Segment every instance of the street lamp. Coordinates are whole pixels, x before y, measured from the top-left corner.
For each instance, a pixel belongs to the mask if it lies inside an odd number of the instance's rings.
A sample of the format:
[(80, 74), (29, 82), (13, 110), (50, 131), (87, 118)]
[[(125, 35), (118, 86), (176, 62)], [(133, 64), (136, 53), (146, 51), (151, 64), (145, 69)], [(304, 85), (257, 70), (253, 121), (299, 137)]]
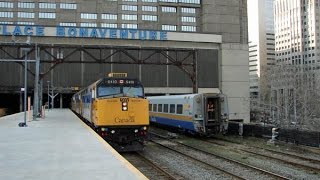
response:
[(30, 50), (30, 48), (21, 48), (22, 51), (24, 51), (25, 58), (24, 59), (24, 122), (18, 123), (19, 127), (27, 127), (26, 120), (26, 118), (27, 114), (26, 116), (27, 102), (27, 55)]

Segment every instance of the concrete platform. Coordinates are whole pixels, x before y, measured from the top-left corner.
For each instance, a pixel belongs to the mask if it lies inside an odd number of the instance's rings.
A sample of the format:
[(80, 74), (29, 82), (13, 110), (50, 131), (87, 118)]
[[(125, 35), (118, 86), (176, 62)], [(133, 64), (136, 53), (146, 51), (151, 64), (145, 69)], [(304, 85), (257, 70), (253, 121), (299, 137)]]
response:
[(81, 121), (68, 109), (56, 109), (54, 110), (46, 111), (46, 118), (37, 121), (27, 122), (28, 127), (18, 127), (18, 123), (23, 121), (23, 113), (11, 115), (0, 118), (0, 180), (11, 180), (22, 179), (57, 180), (70, 180), (75, 179), (80, 180), (105, 179), (111, 179), (115, 180), (122, 179), (147, 179), (144, 175), (123, 158), (118, 153), (93, 131), (89, 128)]

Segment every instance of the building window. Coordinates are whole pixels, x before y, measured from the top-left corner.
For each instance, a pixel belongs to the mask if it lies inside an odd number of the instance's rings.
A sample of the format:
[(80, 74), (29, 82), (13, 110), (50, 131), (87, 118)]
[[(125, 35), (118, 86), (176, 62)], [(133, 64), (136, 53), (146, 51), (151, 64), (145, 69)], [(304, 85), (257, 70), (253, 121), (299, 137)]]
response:
[(125, 11), (137, 11), (137, 6), (129, 5), (122, 5), (122, 10)]
[(157, 16), (153, 15), (142, 15), (142, 20), (147, 21), (157, 21)]
[(35, 8), (35, 3), (27, 2), (18, 2), (18, 8)]
[(157, 2), (159, 0), (142, 0), (142, 2)]
[(42, 9), (56, 9), (56, 4), (54, 3), (39, 3), (39, 8)]
[(0, 21), (0, 24), (13, 24), (13, 22), (4, 21)]
[(195, 14), (196, 13), (196, 9), (194, 8), (181, 8), (181, 12), (184, 13), (188, 13)]
[(3, 18), (13, 18), (13, 12), (0, 12), (0, 17)]
[(97, 24), (95, 23), (81, 23), (80, 26), (83, 27), (97, 27)]
[(137, 29), (138, 25), (136, 24), (121, 24), (121, 28), (128, 29)]
[(60, 9), (77, 9), (77, 4), (73, 3), (60, 3)]
[(95, 13), (81, 13), (81, 19), (97, 19), (97, 14)]
[(34, 18), (35, 13), (34, 15), (34, 13), (26, 12), (18, 12), (18, 18)]
[(71, 27), (75, 27), (76, 25), (76, 23), (70, 22), (63, 22), (59, 23), (60, 26), (64, 26), (69, 27), (67, 26)]
[(117, 20), (117, 14), (102, 14), (101, 17), (101, 19), (115, 20)]
[(153, 6), (142, 6), (142, 11), (147, 11), (156, 12), (157, 11), (157, 7)]
[(161, 8), (162, 12), (174, 12), (175, 13), (176, 12), (176, 8), (174, 7), (163, 7)]
[(194, 17), (181, 17), (181, 21), (184, 22), (196, 22), (196, 18)]
[(50, 19), (55, 19), (56, 17), (56, 13), (39, 13), (39, 18)]
[(177, 0), (159, 0), (160, 2), (164, 2), (177, 3), (179, 1)]
[(162, 30), (171, 31), (176, 31), (176, 27), (178, 26), (175, 25), (162, 25)]
[(137, 19), (137, 15), (135, 15), (123, 14), (122, 16), (122, 20), (131, 20), (136, 21)]
[(185, 3), (196, 4), (200, 4), (200, 0), (179, 0), (179, 3)]
[(0, 2), (0, 8), (13, 8), (13, 3), (9, 2)]
[(22, 25), (34, 25), (34, 22), (17, 22), (17, 24)]
[(183, 31), (194, 32), (196, 31), (196, 27), (194, 26), (181, 26), (181, 30)]
[(101, 23), (101, 27), (108, 28), (117, 28), (117, 24), (111, 23)]

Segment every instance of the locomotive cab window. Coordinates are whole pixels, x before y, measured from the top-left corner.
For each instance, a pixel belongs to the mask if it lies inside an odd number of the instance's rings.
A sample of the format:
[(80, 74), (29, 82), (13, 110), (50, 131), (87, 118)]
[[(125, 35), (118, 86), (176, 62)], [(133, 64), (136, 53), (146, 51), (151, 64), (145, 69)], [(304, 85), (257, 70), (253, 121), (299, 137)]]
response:
[(143, 87), (138, 81), (127, 79), (105, 79), (97, 85), (97, 97), (113, 96), (117, 96), (121, 95), (131, 97), (144, 97), (144, 94)]

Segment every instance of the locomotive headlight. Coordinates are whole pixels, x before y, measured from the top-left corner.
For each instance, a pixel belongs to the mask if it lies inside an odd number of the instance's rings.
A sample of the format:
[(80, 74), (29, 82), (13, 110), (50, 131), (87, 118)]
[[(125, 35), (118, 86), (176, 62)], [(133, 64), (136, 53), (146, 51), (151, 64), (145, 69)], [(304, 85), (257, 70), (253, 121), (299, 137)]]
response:
[(147, 127), (145, 126), (144, 125), (143, 130), (147, 130)]
[(115, 130), (112, 130), (111, 133), (114, 134), (115, 132)]
[(101, 131), (105, 131), (105, 128), (101, 128)]
[(138, 131), (138, 129), (135, 129), (134, 132), (137, 133)]
[(128, 106), (127, 102), (122, 102), (122, 109), (123, 111), (127, 111), (128, 109), (128, 108), (127, 104)]

